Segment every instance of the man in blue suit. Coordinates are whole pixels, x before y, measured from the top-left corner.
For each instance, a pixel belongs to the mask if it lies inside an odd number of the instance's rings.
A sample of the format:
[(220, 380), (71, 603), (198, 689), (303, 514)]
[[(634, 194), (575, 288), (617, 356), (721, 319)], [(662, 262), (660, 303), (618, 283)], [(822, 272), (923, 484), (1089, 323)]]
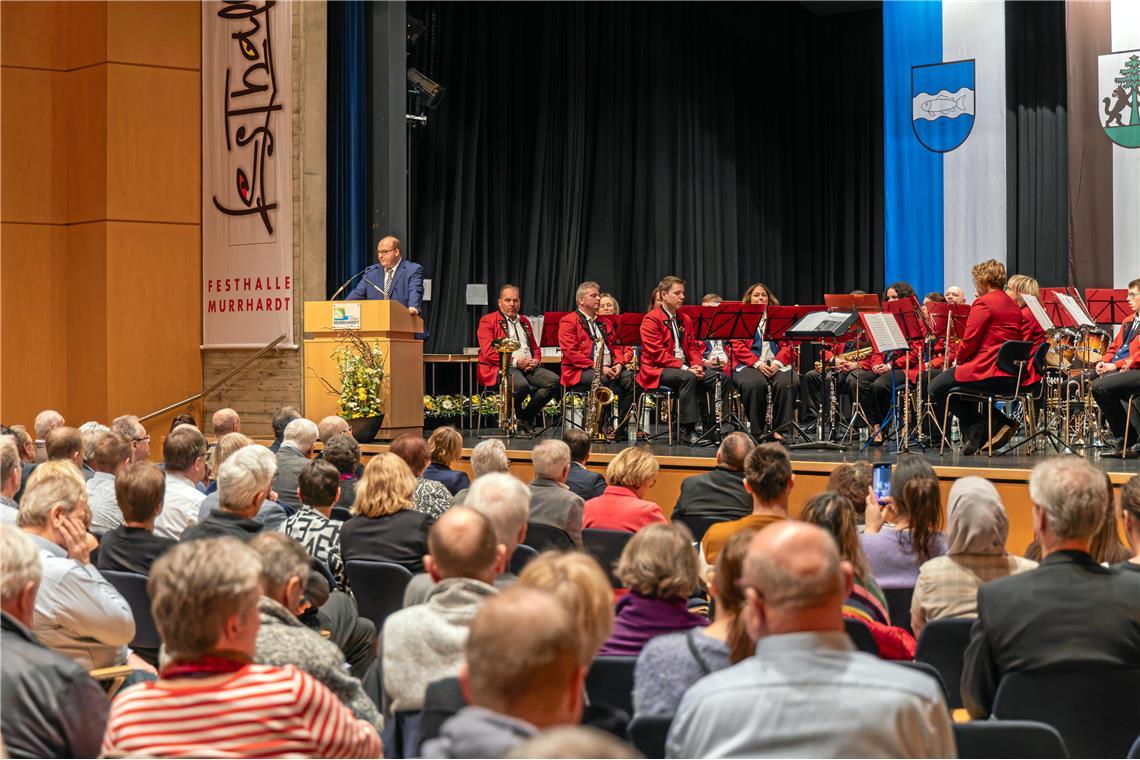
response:
[[(421, 315), (423, 307), (423, 268), (418, 264), (402, 259), (399, 240), (392, 235), (381, 239), (376, 247), (379, 263), (366, 268), (360, 281), (347, 296), (347, 300), (394, 300), (406, 306), (413, 315)], [(424, 338), (427, 334), (426, 327), (424, 333), (417, 337)]]

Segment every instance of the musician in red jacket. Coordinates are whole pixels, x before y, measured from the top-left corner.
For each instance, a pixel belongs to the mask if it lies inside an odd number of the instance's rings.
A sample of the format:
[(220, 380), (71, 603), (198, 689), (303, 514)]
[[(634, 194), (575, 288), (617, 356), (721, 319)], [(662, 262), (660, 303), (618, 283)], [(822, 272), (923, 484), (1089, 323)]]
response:
[(641, 323), (642, 350), (637, 382), (643, 388), (649, 390), (664, 386), (671, 388), (677, 395), (680, 408), (681, 442), (690, 445), (696, 442), (703, 432), (697, 399), (698, 387), (704, 387), (707, 379), (711, 382), (713, 376), (705, 372), (701, 348), (695, 338), (691, 319), (678, 312), (685, 299), (685, 281), (674, 276), (667, 276), (656, 286), (662, 303), (650, 311)]
[[(946, 370), (930, 383), (930, 399), (940, 422), (945, 411), (950, 390), (955, 387), (982, 392), (1009, 392), (1012, 377), (997, 366), (996, 359), (999, 350), (1007, 341), (1019, 341), (1024, 339), (1022, 314), (1016, 303), (1004, 290), (1007, 278), (1004, 264), (992, 259), (973, 266), (972, 273), (978, 297), (973, 303), (957, 354), (958, 365)], [(993, 414), (995, 435), (986, 441), (986, 414), (979, 411), (977, 403), (956, 397), (950, 411), (958, 417), (963, 433), (963, 454), (974, 454), (988, 444), (995, 450), (1009, 441), (1016, 429), (1015, 422), (995, 408)]]
[[(892, 391), (899, 391), (903, 389), (909, 377), (912, 382), (917, 376), (918, 368), (922, 361), (924, 341), (920, 339), (910, 342), (908, 353), (894, 355), (888, 363), (882, 355), (874, 354), (871, 370), (875, 376), (865, 403), (868, 416), (873, 424), (881, 426), (890, 408)], [(917, 296), (912, 286), (902, 281), (889, 285), (884, 294), (884, 301), (889, 302), (914, 298), (917, 305)], [(881, 431), (874, 441), (879, 444), (884, 441)], [(901, 413), (897, 422), (901, 426)], [(910, 375), (906, 374), (909, 367)]]
[[(559, 390), (559, 378), (555, 373), (541, 366), (538, 342), (528, 319), (519, 313), (520, 303), (520, 291), (517, 285), (507, 284), (500, 289), (497, 311), (484, 315), (480, 320), (477, 333), (480, 350), (477, 372), (480, 385), (493, 388), (499, 384), (500, 353), (493, 347), (494, 340), (506, 336), (519, 342), (519, 347), (511, 356), (511, 375), (514, 386), (514, 400), (519, 429), (527, 434), (533, 433), (532, 424), (541, 426), (540, 411)], [(519, 408), (529, 394), (531, 401), (523, 408)]]
[[(767, 316), (765, 315), (752, 339), (729, 341), (729, 350), (732, 381), (738, 389), (749, 420), (751, 431), (754, 435), (769, 434), (793, 420), (798, 378), (794, 368), (794, 348), (790, 342), (778, 342), (767, 339)], [(779, 302), (763, 283), (755, 283), (742, 296), (742, 302), (747, 304), (779, 306)], [(772, 387), (773, 416), (773, 430), (765, 430), (767, 413), (769, 383)]]
[[(1005, 288), (1007, 293), (1017, 304), (1022, 313), (1023, 325), (1023, 335), (1022, 339), (1033, 343), (1031, 358), (1036, 356), (1038, 350), (1046, 341), (1045, 332), (1025, 301), (1022, 295), (1027, 294), (1037, 298), (1040, 293), (1040, 288), (1036, 279), (1032, 277), (1018, 274), (1010, 277)], [(1041, 376), (1032, 360), (1026, 370), (1026, 376), (1021, 383), (1023, 387), (1033, 385), (1041, 381)]]
[(621, 360), (624, 355), (609, 347), (610, 333), (605, 324), (596, 320), (600, 302), (600, 288), (596, 282), (588, 281), (578, 286), (576, 293), (576, 310), (563, 316), (559, 322), (558, 339), (562, 355), (561, 370), (561, 382), (565, 388), (576, 391), (588, 392), (594, 380), (594, 369), (598, 349), (603, 352), (603, 378), (601, 383), (612, 391), (618, 399), (618, 422), (624, 421), (633, 401), (633, 377), (631, 372), (625, 368)]
[[(1092, 394), (1112, 432), (1119, 440), (1114, 450), (1108, 452), (1105, 456), (1135, 456), (1140, 450), (1140, 446), (1131, 446), (1129, 452), (1123, 452), (1122, 443), (1127, 417), (1125, 403), (1132, 394), (1140, 393), (1140, 279), (1135, 279), (1128, 284), (1128, 301), (1133, 314), (1122, 323), (1120, 330), (1095, 368), (1098, 377), (1092, 382)], [(1140, 443), (1140, 409), (1134, 403), (1131, 422), (1136, 438), (1132, 439)]]

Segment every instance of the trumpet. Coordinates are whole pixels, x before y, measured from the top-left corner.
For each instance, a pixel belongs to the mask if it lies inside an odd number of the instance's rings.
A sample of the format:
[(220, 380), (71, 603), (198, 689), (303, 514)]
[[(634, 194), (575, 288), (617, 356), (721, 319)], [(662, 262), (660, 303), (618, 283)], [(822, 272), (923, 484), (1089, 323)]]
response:
[[(871, 355), (873, 348), (869, 346), (863, 348), (850, 351), (837, 355), (834, 359), (842, 361), (858, 361), (866, 358)], [(823, 360), (818, 360), (814, 363), (814, 367), (817, 372), (823, 372)]]

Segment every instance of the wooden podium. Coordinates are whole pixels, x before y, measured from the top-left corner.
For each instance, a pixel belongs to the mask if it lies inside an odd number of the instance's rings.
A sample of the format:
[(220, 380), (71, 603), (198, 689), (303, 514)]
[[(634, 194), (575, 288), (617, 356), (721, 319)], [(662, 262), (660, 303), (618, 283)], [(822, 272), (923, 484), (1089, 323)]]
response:
[(339, 344), (338, 333), (346, 329), (358, 329), (360, 336), (370, 344), (376, 339), (385, 358), (385, 376), (382, 386), (384, 421), (377, 438), (387, 441), (407, 432), (423, 434), (423, 342), (414, 337), (423, 330), (423, 321), (398, 302), (383, 300), (360, 301), (309, 301), (304, 304), (304, 415), (316, 422), (326, 416), (339, 414), (338, 396), (333, 394), (325, 383), (338, 390), (341, 386), (339, 371), (332, 354)]

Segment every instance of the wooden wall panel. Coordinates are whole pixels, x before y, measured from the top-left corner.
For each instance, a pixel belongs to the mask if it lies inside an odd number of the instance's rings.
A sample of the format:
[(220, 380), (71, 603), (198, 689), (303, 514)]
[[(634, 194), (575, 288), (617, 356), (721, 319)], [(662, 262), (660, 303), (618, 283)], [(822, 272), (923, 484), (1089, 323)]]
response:
[(69, 0), (59, 3), (64, 9), (61, 20), (62, 25), (59, 31), (62, 41), (62, 51), (67, 69), (73, 70), (107, 61), (107, 11), (105, 2), (94, 2), (90, 0)]
[(65, 74), (45, 70), (4, 67), (0, 72), (0, 91), (3, 97), (3, 106), (0, 110), (0, 178), (0, 215), (4, 222), (62, 223), (66, 221), (66, 150), (53, 138), (57, 135), (53, 127), (57, 88)]
[(93, 222), (106, 219), (108, 214), (107, 191), (108, 142), (107, 95), (107, 65), (100, 64), (59, 75), (62, 81), (59, 101), (63, 104), (58, 112), (57, 123), (65, 132), (56, 142), (61, 146), (67, 173), (66, 189), (67, 221), (72, 224)]
[(200, 21), (201, 7), (198, 2), (165, 1), (148, 0), (144, 2), (107, 2), (107, 59), (111, 62), (194, 69), (200, 69)]
[(107, 230), (105, 221), (67, 226), (66, 236), (68, 241), (66, 326), (69, 362), (68, 420), (78, 424), (92, 419), (106, 422), (107, 416), (108, 363), (107, 290)]
[(7, 0), (0, 5), (0, 63), (4, 66), (15, 66), (62, 70), (68, 67), (64, 36), (60, 33), (64, 26), (64, 19), (68, 4), (52, 1), (18, 2)]
[(107, 165), (107, 214), (111, 220), (176, 222), (198, 224), (200, 220), (200, 78), (199, 72), (108, 64), (107, 109), (108, 118)]

